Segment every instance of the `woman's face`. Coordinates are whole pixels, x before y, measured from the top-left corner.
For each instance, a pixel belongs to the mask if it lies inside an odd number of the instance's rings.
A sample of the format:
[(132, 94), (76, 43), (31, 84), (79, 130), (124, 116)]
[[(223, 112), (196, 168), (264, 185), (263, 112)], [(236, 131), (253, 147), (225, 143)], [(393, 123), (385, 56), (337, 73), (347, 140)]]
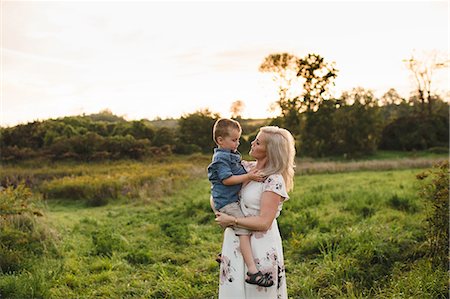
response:
[(257, 159), (262, 159), (266, 157), (266, 141), (265, 143), (266, 137), (264, 133), (259, 132), (255, 139), (251, 143), (251, 149), (249, 154), (254, 158)]

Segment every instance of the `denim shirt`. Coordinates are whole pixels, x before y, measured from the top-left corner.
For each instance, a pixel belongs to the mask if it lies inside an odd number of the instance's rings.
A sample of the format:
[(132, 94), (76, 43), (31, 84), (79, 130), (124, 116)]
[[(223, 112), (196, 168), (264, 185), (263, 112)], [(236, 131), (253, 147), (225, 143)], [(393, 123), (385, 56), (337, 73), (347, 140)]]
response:
[(219, 209), (226, 205), (239, 200), (239, 192), (243, 184), (229, 185), (224, 185), (222, 181), (234, 175), (241, 175), (247, 173), (241, 163), (241, 156), (238, 151), (234, 152), (223, 149), (215, 148), (211, 163), (208, 167), (208, 178), (212, 184), (211, 192), (214, 202), (215, 208)]

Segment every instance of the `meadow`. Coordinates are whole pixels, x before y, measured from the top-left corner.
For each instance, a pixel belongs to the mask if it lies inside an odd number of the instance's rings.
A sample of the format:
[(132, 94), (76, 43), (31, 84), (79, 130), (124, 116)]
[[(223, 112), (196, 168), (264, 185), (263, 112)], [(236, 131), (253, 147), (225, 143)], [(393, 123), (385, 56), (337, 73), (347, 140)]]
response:
[[(209, 156), (194, 155), (187, 157), (172, 157), (154, 161), (122, 161), (87, 164), (71, 163), (4, 165), (0, 179), (20, 187), (3, 189), (0, 199), (1, 217), (0, 236), (0, 298), (217, 298), (219, 267), (215, 258), (221, 247), (222, 229), (216, 225), (209, 204), (209, 183), (205, 177)], [(298, 173), (295, 179), (295, 187), (278, 220), (283, 239), (289, 298), (448, 298), (448, 268), (436, 266), (431, 258), (426, 226), (427, 208), (420, 194), (423, 182), (416, 178), (443, 157), (393, 158), (390, 154), (388, 159), (379, 158), (374, 161), (334, 162), (330, 161), (298, 161)]]

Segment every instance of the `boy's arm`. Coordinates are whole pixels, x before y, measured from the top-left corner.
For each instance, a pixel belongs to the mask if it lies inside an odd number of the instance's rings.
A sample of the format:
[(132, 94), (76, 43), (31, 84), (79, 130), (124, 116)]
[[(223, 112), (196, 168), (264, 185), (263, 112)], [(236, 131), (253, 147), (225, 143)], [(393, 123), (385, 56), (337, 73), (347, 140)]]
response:
[(234, 185), (244, 183), (249, 181), (252, 180), (260, 182), (264, 181), (265, 177), (263, 175), (259, 170), (254, 169), (245, 174), (239, 175), (233, 175), (221, 181), (225, 185)]
[(210, 196), (210, 205), (214, 213), (218, 212), (217, 211), (215, 208), (214, 201), (213, 202), (213, 198), (214, 197)]
[(249, 175), (247, 172), (246, 174), (238, 175), (233, 175), (222, 181), (223, 184), (226, 185), (234, 185), (244, 183), (250, 180)]

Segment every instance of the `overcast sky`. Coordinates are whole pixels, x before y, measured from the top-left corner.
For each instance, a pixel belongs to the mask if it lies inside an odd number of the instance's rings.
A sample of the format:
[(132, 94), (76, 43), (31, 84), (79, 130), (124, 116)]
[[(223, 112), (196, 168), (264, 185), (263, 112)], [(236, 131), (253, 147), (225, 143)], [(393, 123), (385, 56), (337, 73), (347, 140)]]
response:
[[(272, 116), (269, 111), (270, 104), (276, 100), (276, 88), (268, 77), (257, 71), (265, 56), (272, 53), (287, 52), (301, 57), (309, 53), (317, 53), (330, 62), (334, 61), (339, 72), (334, 90), (335, 94), (359, 86), (373, 90), (379, 96), (392, 87), (407, 97), (413, 88), (413, 82), (402, 61), (410, 57), (413, 52), (436, 50), (449, 55), (449, 5), (447, 1), (319, 2), (292, 1), (288, 2), (228, 2), (206, 1), (199, 2), (109, 1), (3, 1), (1, 3), (1, 125), (13, 125), (30, 121), (72, 115), (95, 113), (106, 108), (129, 119), (178, 117), (205, 107), (228, 118), (231, 103), (239, 99), (245, 102), (244, 117), (260, 118)], [(448, 90), (448, 70), (436, 78), (436, 89)]]

